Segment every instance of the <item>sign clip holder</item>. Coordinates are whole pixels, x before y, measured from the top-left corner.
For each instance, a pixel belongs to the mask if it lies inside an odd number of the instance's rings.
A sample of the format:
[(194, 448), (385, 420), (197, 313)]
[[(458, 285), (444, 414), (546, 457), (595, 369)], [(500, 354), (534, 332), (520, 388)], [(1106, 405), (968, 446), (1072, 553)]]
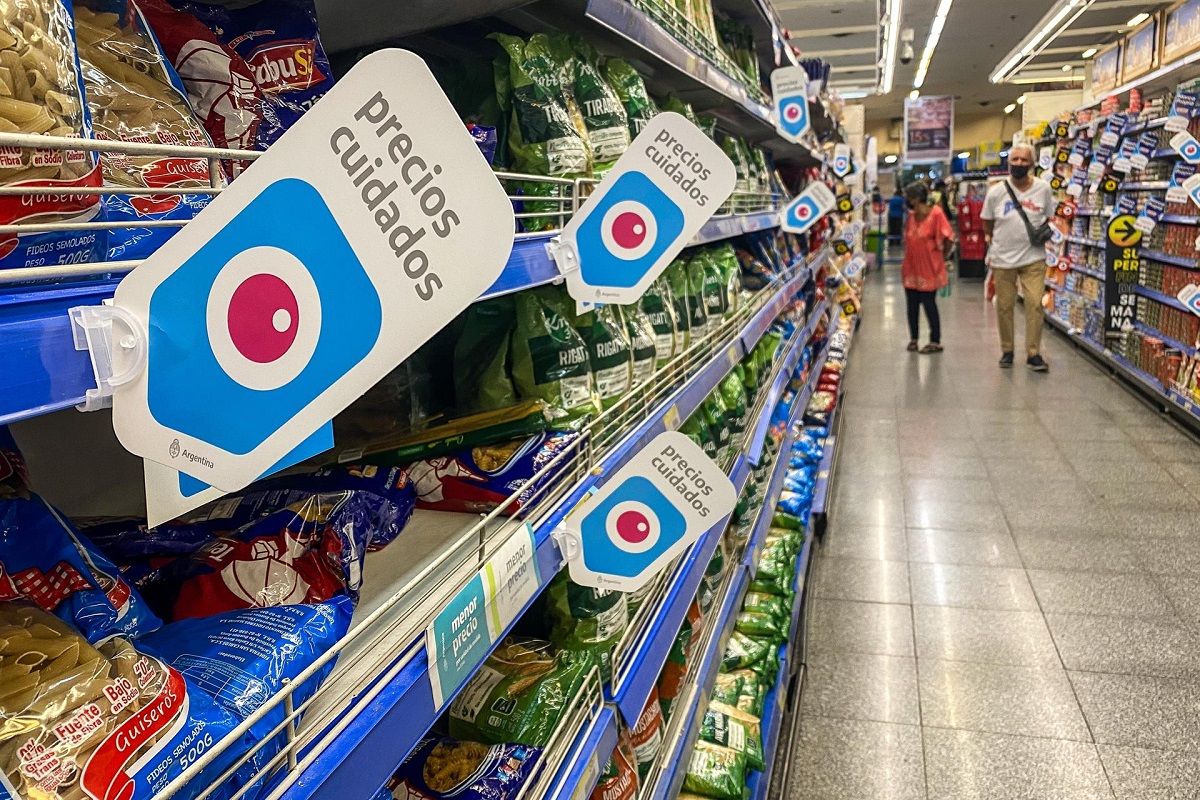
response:
[[(77, 405), (78, 410), (88, 412), (112, 407), (112, 398), (115, 388), (136, 379), (145, 368), (148, 360), (147, 339), (144, 329), (135, 316), (125, 309), (114, 305), (110, 299), (101, 305), (78, 306), (68, 309), (75, 350), (88, 352), (97, 388), (86, 390), (84, 401)], [(119, 351), (121, 359), (129, 365), (118, 373), (114, 367), (115, 357)]]
[[(565, 277), (570, 273), (578, 272), (580, 268), (578, 253), (572, 245), (562, 240), (560, 236), (553, 236), (545, 245), (546, 254), (555, 264), (561, 276)], [(561, 282), (561, 279), (556, 279), (556, 283)]]

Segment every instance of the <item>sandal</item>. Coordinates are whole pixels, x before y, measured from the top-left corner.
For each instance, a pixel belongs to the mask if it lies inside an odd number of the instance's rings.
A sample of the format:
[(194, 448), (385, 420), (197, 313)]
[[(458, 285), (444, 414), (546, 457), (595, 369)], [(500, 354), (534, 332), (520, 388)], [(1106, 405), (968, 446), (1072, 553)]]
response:
[(918, 342), (915, 340), (913, 340), (908, 343), (907, 348), (907, 352), (918, 352)]
[(943, 351), (943, 347), (938, 343), (934, 343), (930, 342), (918, 351), (922, 354), (926, 354), (939, 353)]

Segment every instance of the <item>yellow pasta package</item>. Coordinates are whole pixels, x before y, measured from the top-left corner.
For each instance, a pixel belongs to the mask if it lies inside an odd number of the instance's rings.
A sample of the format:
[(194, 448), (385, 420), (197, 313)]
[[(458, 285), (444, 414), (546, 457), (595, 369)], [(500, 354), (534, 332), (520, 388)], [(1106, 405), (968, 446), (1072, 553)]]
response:
[[(64, 0), (0, 0), (0, 132), (38, 134), (62, 137), (91, 137), (90, 118), (82, 96), (82, 81), (77, 60), (72, 16)], [(72, 193), (71, 189), (100, 186), (101, 175), (95, 153), (12, 146), (0, 148), (0, 186), (54, 187), (54, 193), (0, 197), (0, 224), (90, 221), (99, 215), (101, 204), (98, 195)], [(80, 231), (0, 234), (0, 268), (44, 266), (94, 261), (103, 256), (104, 238), (97, 230)]]
[[(86, 98), (96, 139), (176, 146), (211, 146), (211, 141), (188, 104), (184, 87), (170, 62), (165, 58), (138, 8), (129, 0), (76, 0), (74, 5), (75, 27)], [(142, 259), (152, 253), (179, 229), (138, 227), (140, 221), (191, 219), (211, 199), (209, 194), (122, 195), (118, 192), (104, 197), (104, 220), (127, 223), (130, 227), (109, 231), (107, 257), (112, 260)], [(101, 158), (106, 187), (183, 189), (210, 186), (208, 160), (179, 154), (142, 156), (107, 153)]]
[[(28, 605), (6, 601), (0, 604), (0, 796), (38, 800), (140, 800), (153, 796), (235, 729), (234, 718), (175, 669), (136, 649), (127, 639), (115, 637), (95, 647), (59, 618)], [(243, 751), (247, 742), (238, 739), (238, 746), (228, 748), (193, 783), (206, 787)], [(229, 797), (231, 790), (215, 792), (214, 797)]]

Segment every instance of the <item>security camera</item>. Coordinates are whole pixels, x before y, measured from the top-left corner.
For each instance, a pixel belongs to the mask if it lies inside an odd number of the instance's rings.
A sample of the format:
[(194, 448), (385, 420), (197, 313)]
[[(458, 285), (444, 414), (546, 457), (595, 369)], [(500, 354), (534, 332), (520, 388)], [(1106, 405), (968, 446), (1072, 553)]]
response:
[(906, 65), (911, 63), (915, 56), (913, 44), (915, 36), (914, 28), (906, 28), (901, 30), (900, 39), (901, 48), (900, 46), (899, 59), (900, 63)]

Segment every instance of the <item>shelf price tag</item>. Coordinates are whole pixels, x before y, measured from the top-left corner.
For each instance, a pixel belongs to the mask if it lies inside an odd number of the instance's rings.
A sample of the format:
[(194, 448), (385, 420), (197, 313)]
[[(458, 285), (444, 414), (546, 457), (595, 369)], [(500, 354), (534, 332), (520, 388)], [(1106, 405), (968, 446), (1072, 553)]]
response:
[(1192, 165), (1200, 164), (1200, 142), (1188, 132), (1185, 130), (1179, 132), (1172, 136), (1169, 142), (1172, 149), (1174, 149), (1185, 162)]
[(835, 146), (832, 167), (834, 173), (839, 177), (844, 177), (850, 174), (852, 170), (852, 165), (851, 152), (849, 144), (842, 143)]
[(776, 129), (785, 140), (798, 144), (811, 127), (808, 99), (808, 89), (809, 77), (804, 67), (792, 66), (775, 69), (771, 74), (771, 89), (774, 100)]
[(728, 476), (704, 452), (702, 448), (681, 432), (664, 432), (656, 437), (611, 476), (598, 492), (564, 519), (559, 539), (567, 559), (571, 580), (583, 586), (629, 592), (641, 588), (652, 576), (734, 510), (736, 491)]
[(1183, 181), (1182, 186), (1191, 202), (1196, 206), (1200, 206), (1200, 174), (1194, 174)]
[(113, 392), (113, 425), (121, 444), (132, 452), (225, 491), (235, 491), (273, 469), (485, 291), (501, 273), (512, 247), (514, 224), (511, 203), (426, 64), (411, 52), (392, 49), (369, 54), (197, 217), (118, 285), (114, 303), (126, 328), (113, 337), (141, 344), (114, 353), (114, 372), (132, 375)]
[(491, 648), (536, 592), (540, 582), (536, 558), (536, 546), (530, 526), (526, 524), (493, 555), (470, 581), (441, 611), (426, 630), (426, 644), (430, 679), (435, 708), (440, 708), (448, 697), (464, 684), (484, 660)]
[(1165, 211), (1166, 205), (1165, 199), (1160, 197), (1149, 197), (1146, 201), (1144, 207), (1134, 223), (1135, 228), (1148, 236), (1156, 226), (1158, 221)]
[(804, 233), (823, 216), (834, 208), (835, 196), (828, 186), (821, 182), (814, 180), (781, 211), (781, 227), (788, 232), (798, 234)]
[(1200, 287), (1195, 284), (1189, 284), (1177, 292), (1177, 299), (1185, 305), (1194, 314), (1200, 316)]
[(732, 193), (736, 180), (735, 166), (716, 143), (682, 115), (667, 111), (650, 120), (592, 193), (582, 211), (573, 216), (562, 231), (552, 253), (565, 278), (566, 288), (582, 310), (598, 303), (628, 304), (635, 302)]
[(1168, 204), (1187, 202), (1189, 195), (1184, 187), (1185, 181), (1197, 172), (1197, 167), (1179, 160), (1174, 164), (1165, 197)]

